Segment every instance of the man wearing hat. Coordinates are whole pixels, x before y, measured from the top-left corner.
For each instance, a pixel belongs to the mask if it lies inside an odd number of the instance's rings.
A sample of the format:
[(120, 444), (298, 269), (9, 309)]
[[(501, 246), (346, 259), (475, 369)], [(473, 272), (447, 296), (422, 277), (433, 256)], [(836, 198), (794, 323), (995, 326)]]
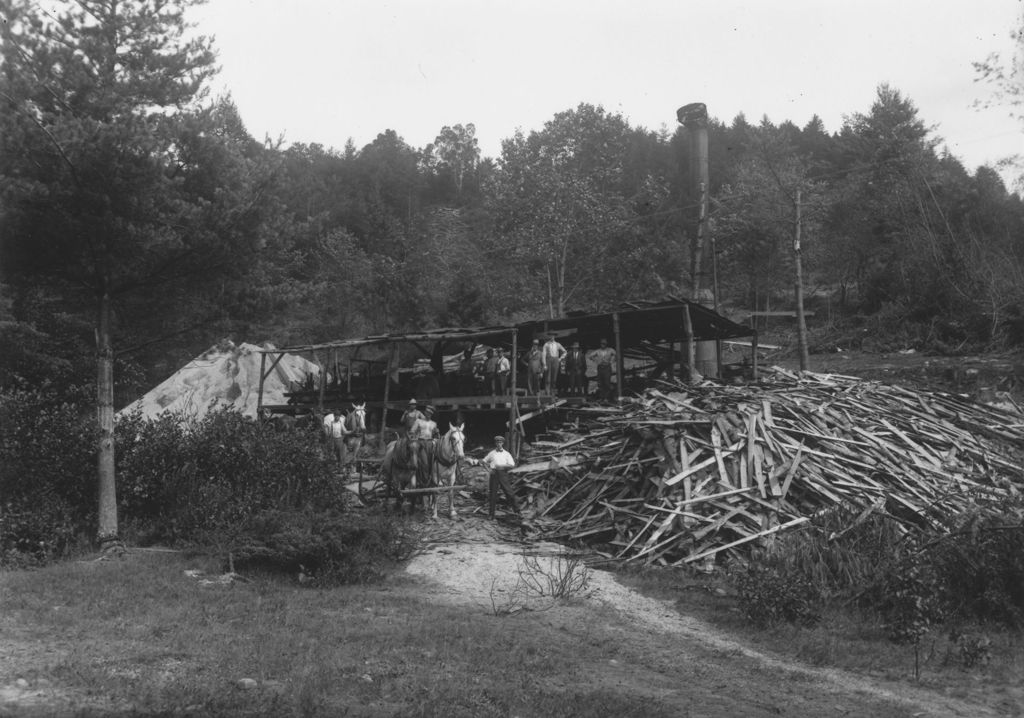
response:
[(419, 419), (415, 421), (409, 433), (410, 442), (415, 444), (417, 453), (417, 486), (429, 486), (430, 472), (436, 447), (436, 441), (440, 434), (437, 424), (433, 419), (435, 410), (433, 406), (428, 405)]
[(543, 347), (542, 352), (544, 358), (547, 392), (553, 397), (557, 395), (557, 382), (560, 369), (560, 365), (566, 354), (566, 350), (556, 339), (554, 334), (550, 334), (546, 342)]
[(597, 371), (598, 389), (597, 394), (599, 399), (604, 400), (612, 400), (612, 395), (611, 382), (613, 367), (616, 362), (616, 354), (615, 350), (609, 347), (606, 339), (602, 338), (600, 341), (600, 347), (591, 353), (591, 357), (596, 364)]
[(406, 432), (407, 436), (410, 435), (417, 421), (426, 417), (418, 409), (417, 402), (415, 398), (409, 400), (406, 411), (402, 415), (400, 422)]
[(535, 396), (539, 394), (541, 382), (541, 378), (544, 373), (544, 361), (542, 352), (540, 346), (539, 340), (534, 338), (531, 347), (526, 356), (527, 374), (527, 384), (529, 393)]
[(586, 356), (580, 346), (579, 341), (574, 341), (566, 356), (565, 365), (569, 380), (569, 395), (578, 396), (586, 396), (586, 379), (587, 365)]
[(493, 519), (495, 514), (497, 491), (499, 485), (516, 513), (520, 513), (519, 504), (509, 481), (508, 474), (509, 469), (515, 467), (515, 460), (509, 452), (504, 449), (505, 438), (499, 435), (494, 437), (495, 448), (479, 462), (489, 470), (489, 518)]

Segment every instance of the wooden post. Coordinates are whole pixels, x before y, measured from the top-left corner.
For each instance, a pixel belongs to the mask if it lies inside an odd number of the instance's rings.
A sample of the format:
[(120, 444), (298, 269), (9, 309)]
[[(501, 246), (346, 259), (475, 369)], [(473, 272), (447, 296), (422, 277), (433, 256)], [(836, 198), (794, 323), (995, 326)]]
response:
[(758, 335), (756, 329), (751, 339), (752, 353), (752, 379), (757, 381), (758, 377)]
[(380, 433), (380, 440), (381, 446), (386, 445), (386, 441), (385, 432), (388, 407), (390, 380), (393, 348), (390, 343), (386, 345), (387, 349), (387, 356), (385, 368), (385, 382), (382, 411)]
[(623, 364), (623, 359), (621, 349), (620, 318), (617, 311), (613, 315), (613, 325), (616, 355), (616, 399), (621, 401), (622, 393), (622, 385), (624, 377)]
[(696, 356), (696, 345), (693, 331), (692, 320), (688, 301), (683, 308), (683, 318), (684, 334), (687, 345), (687, 361), (688, 365), (686, 381), (691, 382), (695, 370)]
[(261, 353), (260, 377), (258, 387), (257, 410), (257, 420), (262, 419), (263, 395), (266, 373), (265, 374), (266, 359), (266, 353)]
[(326, 386), (326, 367), (319, 352), (315, 351), (313, 353), (315, 361), (319, 368), (320, 376), (320, 380), (318, 400), (317, 404), (319, 413), (321, 417), (324, 415), (324, 401)]
[(517, 371), (517, 345), (518, 329), (513, 329), (512, 333), (510, 383), (508, 389), (510, 394), (509, 411), (509, 433), (507, 440), (509, 447), (513, 449), (513, 454), (518, 457), (518, 439), (519, 429), (516, 421), (517, 405), (516, 389)]
[(801, 371), (807, 371), (809, 363), (807, 336), (803, 299), (801, 249), (801, 191), (798, 186), (795, 195), (795, 230), (793, 246), (795, 262), (796, 280), (795, 290), (796, 294), (798, 333), (799, 358)]

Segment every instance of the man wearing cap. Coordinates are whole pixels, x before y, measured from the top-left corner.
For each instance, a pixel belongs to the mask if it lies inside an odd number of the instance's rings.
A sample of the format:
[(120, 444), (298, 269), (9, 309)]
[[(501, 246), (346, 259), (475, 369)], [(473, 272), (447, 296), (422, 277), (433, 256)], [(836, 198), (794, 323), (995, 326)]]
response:
[(611, 386), (612, 368), (616, 361), (616, 354), (615, 350), (608, 347), (606, 339), (601, 339), (599, 348), (592, 352), (590, 356), (596, 364), (598, 385), (598, 398), (604, 400), (611, 400)]
[(574, 341), (566, 356), (565, 365), (569, 380), (569, 395), (580, 396), (586, 395), (586, 377), (587, 367), (586, 354), (581, 350), (579, 341)]
[(535, 396), (539, 394), (542, 377), (544, 373), (544, 361), (543, 356), (538, 339), (533, 339), (531, 347), (526, 356), (527, 380), (528, 390), (530, 394)]
[(520, 513), (519, 504), (508, 478), (508, 471), (515, 466), (515, 458), (504, 448), (505, 438), (499, 435), (494, 437), (495, 448), (482, 459), (480, 464), (489, 470), (489, 518), (493, 519), (495, 515), (497, 492), (499, 485), (516, 513)]
[(557, 384), (560, 367), (562, 361), (566, 355), (566, 350), (560, 343), (556, 341), (554, 334), (550, 334), (542, 350), (545, 368), (546, 386), (547, 390), (552, 397), (557, 396)]

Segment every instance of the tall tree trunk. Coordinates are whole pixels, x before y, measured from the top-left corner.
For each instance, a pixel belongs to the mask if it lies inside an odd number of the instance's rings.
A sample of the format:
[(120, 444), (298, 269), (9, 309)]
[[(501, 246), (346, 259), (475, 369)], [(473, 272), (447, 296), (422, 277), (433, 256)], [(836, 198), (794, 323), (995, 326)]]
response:
[(110, 294), (104, 287), (99, 300), (96, 340), (97, 344), (97, 416), (100, 433), (98, 447), (98, 531), (97, 538), (104, 552), (120, 549), (117, 508), (115, 464), (113, 394), (113, 355), (110, 336)]

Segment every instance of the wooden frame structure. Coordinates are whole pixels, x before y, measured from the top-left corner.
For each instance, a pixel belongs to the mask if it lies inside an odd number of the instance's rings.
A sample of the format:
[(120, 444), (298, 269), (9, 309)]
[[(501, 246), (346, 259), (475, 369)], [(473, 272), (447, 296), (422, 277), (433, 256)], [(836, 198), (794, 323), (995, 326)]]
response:
[[(400, 375), (412, 373), (415, 366), (430, 365), (439, 376), (439, 391), (428, 397), (415, 397), (421, 403), (456, 412), (507, 412), (509, 433), (514, 435), (526, 418), (559, 406), (585, 404), (586, 397), (555, 397), (549, 394), (527, 395), (518, 384), (519, 347), (529, 347), (532, 341), (553, 335), (564, 344), (578, 340), (586, 352), (598, 346), (600, 339), (607, 339), (617, 352), (615, 395), (621, 397), (626, 373), (651, 369), (654, 376), (676, 372), (688, 377), (694, 363), (696, 343), (752, 337), (751, 371), (757, 372), (757, 332), (734, 322), (697, 303), (672, 297), (658, 302), (633, 302), (622, 304), (613, 311), (598, 313), (575, 312), (561, 318), (522, 322), (518, 324), (468, 328), (443, 328), (423, 331), (377, 335), (339, 341), (262, 350), (258, 413), (318, 413), (353, 401), (366, 402), (368, 410), (380, 413), (380, 426), (387, 426), (388, 411), (402, 411), (414, 393)], [(496, 397), (487, 392), (470, 394), (451, 391), (451, 382), (443, 380), (462, 350), (488, 346), (509, 349), (511, 368), (508, 394)], [(288, 405), (264, 405), (263, 383), (286, 354), (307, 356), (320, 368), (318, 377), (293, 391)]]

